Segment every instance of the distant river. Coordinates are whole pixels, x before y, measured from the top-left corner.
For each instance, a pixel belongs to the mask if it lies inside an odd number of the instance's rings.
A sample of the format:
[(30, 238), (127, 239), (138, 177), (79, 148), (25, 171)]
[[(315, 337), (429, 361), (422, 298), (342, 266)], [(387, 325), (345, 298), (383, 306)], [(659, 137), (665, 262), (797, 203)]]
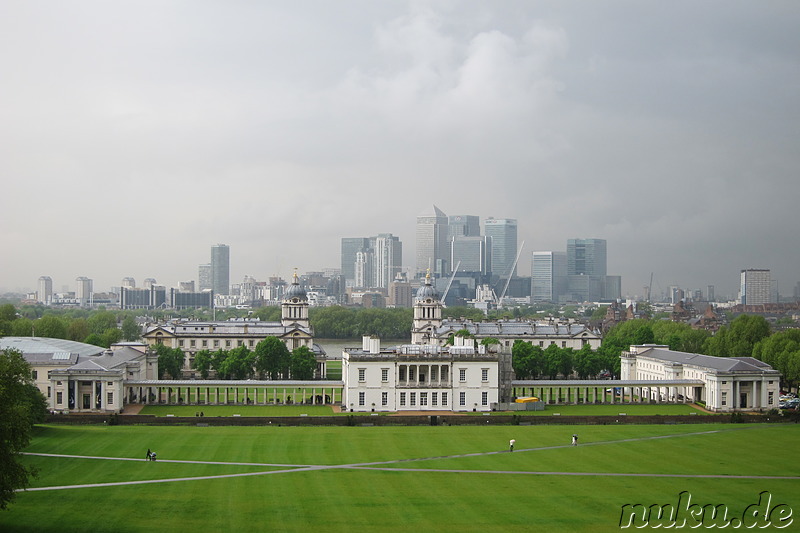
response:
[[(360, 348), (362, 345), (362, 338), (356, 339), (315, 339), (315, 343), (320, 345), (326, 352), (328, 358), (333, 359), (340, 359), (344, 348)], [(381, 346), (383, 347), (394, 346), (400, 344), (406, 344), (410, 343), (410, 339), (390, 340), (381, 339)]]

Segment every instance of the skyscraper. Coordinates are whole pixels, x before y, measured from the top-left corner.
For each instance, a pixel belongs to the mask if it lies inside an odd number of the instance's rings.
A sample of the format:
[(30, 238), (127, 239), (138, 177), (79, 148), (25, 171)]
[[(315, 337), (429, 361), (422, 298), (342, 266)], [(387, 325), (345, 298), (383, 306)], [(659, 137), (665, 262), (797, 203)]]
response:
[(356, 268), (357, 254), (360, 252), (366, 252), (369, 247), (369, 238), (357, 237), (359, 238), (341, 238), (341, 272), (349, 286), (354, 286), (356, 278)]
[(402, 270), (402, 244), (398, 237), (388, 234), (381, 234), (371, 239), (373, 251), (373, 288), (388, 288), (390, 284)]
[(531, 279), (531, 296), (532, 302), (540, 302), (544, 301), (558, 303), (561, 296), (566, 292), (567, 280), (567, 253), (562, 251), (540, 251), (532, 253)]
[(215, 295), (228, 295), (230, 288), (230, 257), (229, 246), (224, 244), (218, 244), (211, 247), (211, 285)]
[(771, 271), (768, 269), (747, 269), (741, 271), (740, 282), (740, 300), (742, 305), (757, 305), (769, 303), (773, 303), (772, 294), (772, 288)]
[(447, 259), (448, 255), (448, 244), (447, 240), (448, 230), (448, 217), (434, 205), (431, 210), (426, 211), (417, 216), (416, 235), (416, 276), (424, 276), (429, 268), (436, 274), (441, 275), (448, 273)]
[(450, 238), (450, 261), (451, 269), (455, 269), (458, 267), (459, 272), (486, 275), (491, 273), (491, 241), (488, 237), (474, 236), (456, 236)]
[(77, 287), (76, 288), (75, 296), (80, 306), (86, 306), (91, 305), (93, 293), (93, 281), (86, 277), (81, 276), (81, 277), (76, 278)]
[(211, 263), (199, 265), (198, 270), (198, 287), (199, 291), (210, 290), (212, 289), (211, 274)]
[(517, 253), (517, 219), (497, 219), (490, 217), (484, 221), (484, 235), (491, 238), (491, 262), (493, 275), (501, 279), (506, 279), (516, 275), (516, 269), (514, 265)]
[(41, 276), (38, 281), (37, 301), (46, 305), (50, 305), (52, 301), (53, 294), (52, 281), (51, 277), (47, 276)]
[(470, 215), (452, 215), (448, 217), (448, 240), (455, 236), (465, 236), (474, 237), (480, 235), (480, 219), (478, 216)]
[(567, 243), (567, 275), (607, 276), (607, 255), (606, 251), (607, 245), (606, 240), (602, 239), (569, 239)]

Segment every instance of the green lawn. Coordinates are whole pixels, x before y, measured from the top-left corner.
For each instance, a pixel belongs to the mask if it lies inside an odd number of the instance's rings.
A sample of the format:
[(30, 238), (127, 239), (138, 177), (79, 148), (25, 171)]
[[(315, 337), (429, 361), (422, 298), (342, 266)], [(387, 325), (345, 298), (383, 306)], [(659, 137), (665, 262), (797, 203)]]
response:
[[(46, 426), (38, 428), (28, 452), (138, 459), (134, 461), (28, 456), (23, 460), (41, 469), (35, 487), (230, 475), (241, 476), (21, 493), (8, 512), (0, 512), (0, 531), (308, 531), (617, 531), (623, 504), (675, 504), (681, 491), (689, 491), (697, 504), (725, 504), (736, 517), (764, 491), (772, 493), (773, 503), (784, 503), (800, 511), (800, 466), (787, 455), (800, 439), (799, 425), (695, 425), (641, 426), (319, 427), (254, 427)], [(265, 463), (258, 465), (172, 463), (167, 460)], [(795, 479), (742, 479), (731, 475), (791, 476)], [(158, 451), (160, 461), (153, 463), (142, 460), (147, 447)], [(580, 446), (568, 446), (572, 432), (580, 435)], [(505, 452), (511, 437), (517, 440), (515, 453)], [(689, 477), (695, 474), (728, 476), (724, 477)], [(654, 477), (650, 474), (667, 474), (675, 477)]]

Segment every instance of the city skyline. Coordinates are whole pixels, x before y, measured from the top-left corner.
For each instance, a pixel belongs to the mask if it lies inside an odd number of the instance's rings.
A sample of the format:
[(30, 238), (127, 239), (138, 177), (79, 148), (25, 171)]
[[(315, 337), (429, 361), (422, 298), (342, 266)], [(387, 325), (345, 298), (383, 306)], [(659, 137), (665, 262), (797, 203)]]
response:
[(653, 293), (675, 286), (703, 289), (712, 284), (718, 297), (737, 294), (741, 269), (768, 269), (784, 296), (800, 281), (800, 249), (790, 217), (800, 190), (797, 138), (800, 76), (800, 5), (774, 0), (756, 3), (703, 2), (571, 4), (557, 1), (422, 5), (414, 2), (278, 4), (162, 4), (145, 8), (133, 3), (42, 4), (9, 0), (0, 27), (8, 45), (0, 53), (5, 68), (0, 155), (5, 194), (0, 195), (0, 292), (34, 292), (39, 276), (50, 276), (56, 293), (85, 275), (98, 292), (120, 284), (122, 277), (155, 278), (166, 287), (196, 279), (213, 242), (231, 246), (230, 282), (338, 266), (341, 237), (390, 232), (404, 242), (403, 268), (414, 273), (416, 216), (435, 204), (446, 213), (517, 219), (519, 243), (526, 242), (517, 273), (529, 276), (531, 251), (561, 249), (568, 238), (596, 238), (608, 241), (608, 271), (622, 277), (624, 295), (641, 295), (653, 274)]

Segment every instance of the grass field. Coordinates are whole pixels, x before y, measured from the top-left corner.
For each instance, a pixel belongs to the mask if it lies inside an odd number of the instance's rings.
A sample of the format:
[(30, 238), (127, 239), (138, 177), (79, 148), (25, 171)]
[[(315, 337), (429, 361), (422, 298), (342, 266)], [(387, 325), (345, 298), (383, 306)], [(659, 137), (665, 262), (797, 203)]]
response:
[[(675, 504), (681, 491), (689, 491), (695, 504), (724, 504), (737, 517), (765, 491), (771, 492), (773, 506), (780, 502), (800, 511), (800, 466), (792, 457), (800, 436), (799, 425), (695, 425), (629, 426), (346, 427), (256, 427), (40, 426), (27, 452), (62, 456), (26, 455), (24, 461), (41, 469), (31, 488), (66, 488), (21, 492), (8, 512), (0, 512), (0, 531), (90, 531), (94, 532), (163, 531), (616, 531), (623, 504)], [(148, 447), (159, 452), (158, 462), (143, 461)], [(568, 446), (573, 431), (580, 434), (580, 446)], [(516, 451), (506, 452), (510, 438), (516, 439)]]

